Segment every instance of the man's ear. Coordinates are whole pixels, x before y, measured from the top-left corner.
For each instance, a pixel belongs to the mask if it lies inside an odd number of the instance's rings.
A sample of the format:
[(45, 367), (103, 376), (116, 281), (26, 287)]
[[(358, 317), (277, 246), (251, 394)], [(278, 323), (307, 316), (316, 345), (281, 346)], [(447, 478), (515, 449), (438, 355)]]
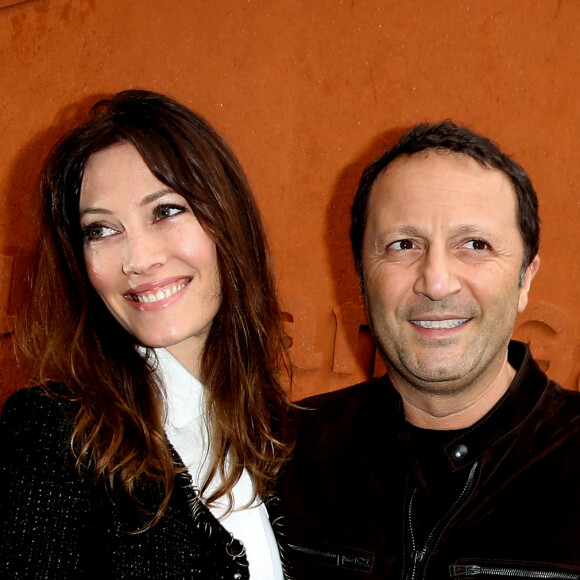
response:
[(521, 280), (519, 297), (518, 302), (518, 314), (524, 311), (528, 303), (528, 296), (533, 278), (535, 277), (540, 265), (540, 258), (538, 253), (533, 259), (526, 269), (523, 275), (523, 279)]

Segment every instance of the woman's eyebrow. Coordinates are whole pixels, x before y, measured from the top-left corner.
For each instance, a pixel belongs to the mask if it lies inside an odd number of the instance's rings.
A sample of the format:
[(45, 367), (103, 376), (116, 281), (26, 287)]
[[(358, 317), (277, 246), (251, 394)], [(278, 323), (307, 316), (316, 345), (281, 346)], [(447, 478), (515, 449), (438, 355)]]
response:
[(168, 188), (164, 188), (162, 189), (148, 194), (139, 201), (139, 206), (144, 206), (149, 204), (164, 196), (165, 195), (175, 193), (172, 189)]
[(79, 216), (81, 219), (84, 215), (89, 214), (103, 214), (112, 215), (113, 212), (109, 210), (103, 208), (93, 207), (89, 207), (81, 210)]
[[(146, 195), (138, 202), (138, 206), (145, 206), (153, 202), (167, 194), (176, 193), (171, 189), (165, 188)], [(81, 210), (79, 217), (81, 218), (87, 214), (104, 214), (111, 215), (114, 213), (112, 211), (104, 208), (94, 207), (88, 207)]]

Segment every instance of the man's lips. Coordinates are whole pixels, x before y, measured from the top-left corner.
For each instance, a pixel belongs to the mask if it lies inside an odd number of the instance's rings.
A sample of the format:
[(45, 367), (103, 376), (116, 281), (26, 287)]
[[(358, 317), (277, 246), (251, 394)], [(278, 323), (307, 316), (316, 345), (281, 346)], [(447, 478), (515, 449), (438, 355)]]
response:
[(411, 324), (422, 328), (429, 329), (450, 329), (455, 328), (464, 324), (470, 320), (470, 318), (452, 318), (454, 319), (432, 320), (410, 320)]
[(142, 285), (133, 289), (125, 294), (124, 297), (134, 302), (145, 303), (153, 303), (167, 299), (183, 289), (191, 282), (192, 278), (188, 277), (184, 278), (177, 278), (168, 282), (167, 280), (148, 285)]

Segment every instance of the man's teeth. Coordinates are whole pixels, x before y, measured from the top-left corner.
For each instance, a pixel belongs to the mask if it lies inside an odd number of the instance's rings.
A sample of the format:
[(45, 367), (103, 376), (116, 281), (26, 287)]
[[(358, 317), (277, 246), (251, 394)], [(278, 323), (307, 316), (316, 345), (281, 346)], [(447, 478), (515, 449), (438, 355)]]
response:
[(184, 288), (188, 284), (184, 283), (180, 283), (171, 287), (164, 288), (157, 291), (153, 293), (139, 294), (134, 294), (133, 296), (136, 301), (144, 303), (154, 303), (165, 299), (175, 294)]
[(469, 320), (467, 317), (463, 319), (437, 320), (424, 320), (414, 320), (410, 322), (415, 325), (423, 328), (432, 329), (449, 329), (457, 327), (463, 324)]

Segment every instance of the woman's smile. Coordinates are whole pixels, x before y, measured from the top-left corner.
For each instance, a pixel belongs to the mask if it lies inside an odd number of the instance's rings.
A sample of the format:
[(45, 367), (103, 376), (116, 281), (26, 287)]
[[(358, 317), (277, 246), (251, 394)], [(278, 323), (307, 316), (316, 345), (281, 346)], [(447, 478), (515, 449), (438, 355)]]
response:
[(113, 316), (140, 344), (150, 347), (165, 347), (188, 368), (196, 368), (199, 355), (221, 303), (221, 293), (215, 245), (198, 221), (186, 199), (163, 184), (153, 175), (136, 149), (130, 144), (119, 144), (93, 154), (88, 161), (82, 184), (80, 202), (81, 227), (85, 235), (84, 249), (85, 263), (90, 281)]
[(186, 287), (191, 282), (192, 278), (189, 277), (185, 278), (181, 278), (176, 282), (153, 283), (150, 288), (142, 289), (133, 289), (125, 294), (125, 298), (134, 302), (142, 304), (147, 304), (160, 303), (169, 298), (175, 295)]

